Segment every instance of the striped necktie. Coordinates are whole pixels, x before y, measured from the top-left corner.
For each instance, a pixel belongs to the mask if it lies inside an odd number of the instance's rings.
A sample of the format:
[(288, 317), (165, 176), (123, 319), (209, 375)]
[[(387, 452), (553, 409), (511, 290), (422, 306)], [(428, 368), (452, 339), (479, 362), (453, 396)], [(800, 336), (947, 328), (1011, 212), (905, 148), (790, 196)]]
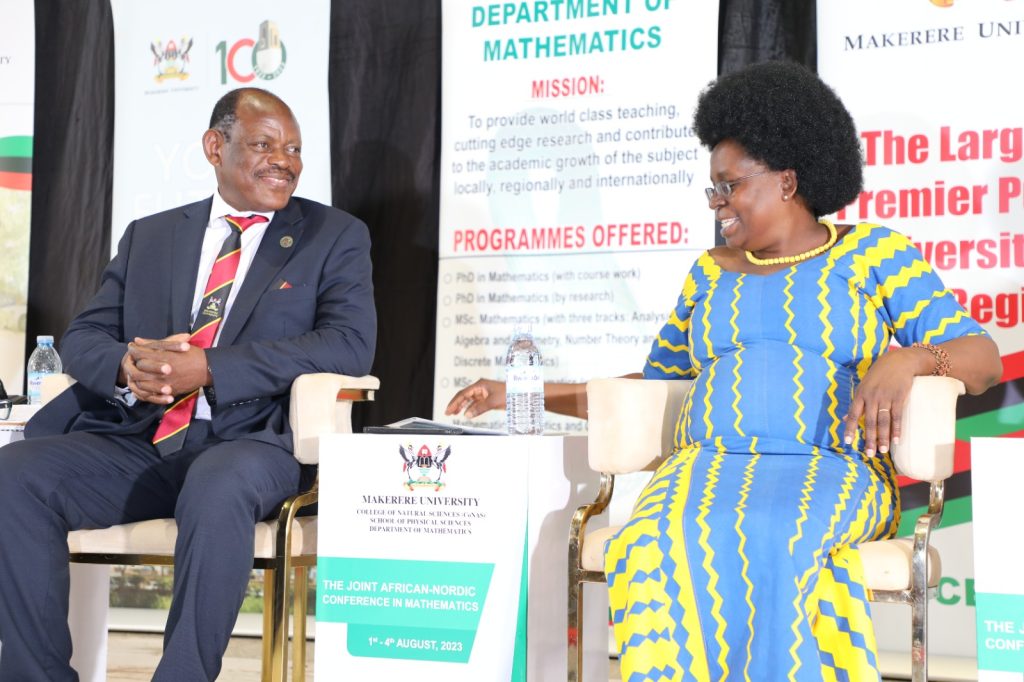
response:
[[(231, 229), (224, 241), (212, 268), (198, 312), (192, 326), (189, 344), (204, 349), (212, 346), (223, 317), (224, 308), (234, 281), (241, 255), (241, 234), (252, 225), (267, 222), (267, 217), (258, 215), (248, 216), (229, 216), (224, 217)], [(188, 428), (192, 418), (200, 388), (180, 397), (165, 410), (152, 441), (162, 457), (175, 452), (183, 446)]]

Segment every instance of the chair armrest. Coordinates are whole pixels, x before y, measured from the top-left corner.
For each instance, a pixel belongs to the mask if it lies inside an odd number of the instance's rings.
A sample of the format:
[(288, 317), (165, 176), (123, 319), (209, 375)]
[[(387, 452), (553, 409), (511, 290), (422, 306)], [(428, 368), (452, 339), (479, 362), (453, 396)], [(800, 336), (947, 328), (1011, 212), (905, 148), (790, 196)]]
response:
[(69, 374), (51, 374), (43, 376), (41, 386), (41, 403), (46, 404), (72, 385), (76, 382)]
[(596, 471), (618, 474), (652, 469), (672, 450), (676, 423), (692, 380), (656, 380), (609, 378), (593, 380), (587, 383), (588, 414), (588, 456), (590, 467)]
[(894, 463), (899, 473), (920, 481), (939, 482), (952, 475), (954, 463), (955, 425), (956, 418), (955, 413), (957, 397), (965, 392), (964, 383), (951, 377), (919, 376), (914, 379), (913, 385), (902, 415), (900, 443), (892, 447)]
[(301, 375), (293, 383), (291, 390), (289, 420), (293, 433), (294, 456), (303, 464), (317, 464), (319, 459), (318, 446), (319, 436), (330, 433), (351, 433), (351, 413), (352, 403), (357, 400), (372, 400), (381, 382), (374, 376), (353, 377), (339, 374), (318, 373)]

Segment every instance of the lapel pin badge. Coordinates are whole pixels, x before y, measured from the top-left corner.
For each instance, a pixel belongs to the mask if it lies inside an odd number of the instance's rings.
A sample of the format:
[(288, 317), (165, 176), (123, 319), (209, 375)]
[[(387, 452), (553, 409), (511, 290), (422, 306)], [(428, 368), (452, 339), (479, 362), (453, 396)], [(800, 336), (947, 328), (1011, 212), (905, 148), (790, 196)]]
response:
[(293, 245), (294, 241), (292, 237), (286, 235), (281, 238), (279, 243), (281, 247), (285, 248), (289, 248)]

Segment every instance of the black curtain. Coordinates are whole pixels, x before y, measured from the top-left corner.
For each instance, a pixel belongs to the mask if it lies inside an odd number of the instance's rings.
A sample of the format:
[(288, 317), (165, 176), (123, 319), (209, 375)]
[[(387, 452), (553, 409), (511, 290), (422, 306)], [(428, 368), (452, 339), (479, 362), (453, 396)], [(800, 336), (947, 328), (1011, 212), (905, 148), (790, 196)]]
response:
[(65, 2), (57, 0), (39, 0), (35, 3), (36, 39), (36, 62), (32, 199), (26, 355), (34, 348), (36, 334), (52, 334), (58, 340), (77, 311), (84, 307), (98, 285), (100, 273), (110, 257), (114, 96), (113, 85), (114, 53), (112, 16), (108, 0)]
[[(442, 0), (334, 0), (331, 13), (329, 94), (330, 107), (333, 204), (361, 218), (370, 226), (379, 330), (374, 374), (382, 379), (378, 401), (355, 413), (354, 426), (384, 423), (412, 415), (429, 416), (432, 408), (437, 280)], [(95, 290), (110, 253), (113, 117), (113, 32), (109, 0), (36, 0), (36, 100), (27, 354), (37, 334), (62, 335), (70, 321)], [(814, 0), (721, 0), (719, 24), (719, 72), (727, 72), (764, 59), (789, 58), (814, 68), (816, 62)], [(306, 139), (307, 146), (329, 142)]]

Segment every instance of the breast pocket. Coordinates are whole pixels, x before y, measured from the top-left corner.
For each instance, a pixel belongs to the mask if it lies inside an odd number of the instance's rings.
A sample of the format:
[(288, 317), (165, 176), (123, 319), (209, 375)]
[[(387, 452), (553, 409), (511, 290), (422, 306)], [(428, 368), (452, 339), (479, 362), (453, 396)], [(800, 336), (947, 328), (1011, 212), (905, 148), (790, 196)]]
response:
[(316, 304), (316, 289), (311, 286), (290, 286), (292, 287), (275, 289), (264, 294), (255, 310), (250, 324), (251, 332), (261, 338), (285, 338), (298, 335), (311, 330), (315, 322)]

